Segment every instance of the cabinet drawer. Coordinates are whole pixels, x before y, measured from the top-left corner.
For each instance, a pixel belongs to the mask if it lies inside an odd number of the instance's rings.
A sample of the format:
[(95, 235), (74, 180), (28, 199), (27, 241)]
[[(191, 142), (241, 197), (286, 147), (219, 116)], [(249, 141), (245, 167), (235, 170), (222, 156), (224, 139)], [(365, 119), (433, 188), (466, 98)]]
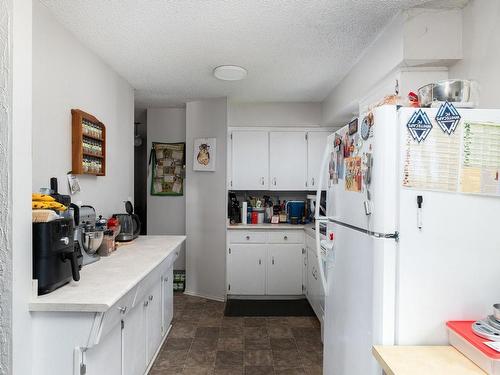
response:
[(135, 307), (142, 304), (149, 295), (151, 291), (154, 286), (161, 283), (162, 267), (163, 263), (158, 266), (152, 271), (138, 284), (137, 289), (136, 297), (134, 301), (133, 307)]
[(268, 238), (268, 232), (252, 231), (247, 231), (233, 230), (229, 232), (229, 239), (230, 243), (266, 243)]
[(98, 342), (102, 341), (107, 334), (113, 329), (115, 325), (119, 324), (123, 316), (133, 307), (133, 303), (137, 292), (137, 288), (133, 288), (107, 311), (104, 314), (104, 316), (101, 322), (99, 337)]
[(281, 231), (271, 232), (269, 236), (269, 242), (272, 243), (304, 243), (304, 234), (302, 230), (294, 230), (292, 231)]

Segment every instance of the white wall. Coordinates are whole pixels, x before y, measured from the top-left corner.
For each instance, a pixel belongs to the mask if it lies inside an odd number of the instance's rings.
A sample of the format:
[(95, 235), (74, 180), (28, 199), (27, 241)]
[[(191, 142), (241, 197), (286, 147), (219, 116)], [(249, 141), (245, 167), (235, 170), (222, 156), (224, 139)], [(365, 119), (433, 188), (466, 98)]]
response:
[(78, 108), (94, 115), (106, 125), (107, 144), (106, 177), (87, 176), (80, 176), (82, 192), (71, 198), (75, 202), (79, 201), (95, 206), (97, 212), (107, 216), (117, 212), (124, 212), (123, 201), (133, 198), (133, 127), (134, 94), (132, 87), (92, 52), (85, 47), (53, 17), (45, 7), (35, 0), (33, 4), (33, 140), (33, 176), (32, 189), (37, 192), (40, 187), (48, 187), (51, 175), (59, 178), (60, 193), (68, 193), (67, 172), (71, 170), (71, 108)]
[(12, 65), (11, 46), (12, 32), (11, 28), (12, 18), (12, 1), (0, 0), (0, 61), (2, 65), (0, 72), (0, 234), (0, 288), (0, 374), (6, 374), (11, 372), (12, 364), (12, 248), (11, 234), (12, 228), (11, 216), (12, 202), (11, 197), (12, 191), (9, 181), (9, 175), (11, 171), (10, 154), (12, 152), (10, 143), (12, 124)]
[(317, 102), (271, 102), (269, 103), (228, 103), (228, 126), (232, 127), (247, 126), (305, 126), (309, 127), (321, 125), (321, 103)]
[(10, 182), (12, 191), (12, 249), (12, 288), (13, 294), (12, 317), (12, 371), (7, 374), (24, 375), (31, 374), (32, 342), (32, 330), (31, 319), (28, 309), (28, 304), (31, 294), (31, 278), (32, 240), (31, 233), (32, 221), (31, 217), (32, 137), (32, 0), (13, 0), (12, 47), (12, 125)]
[[(227, 98), (218, 98), (187, 103), (186, 114), (186, 143), (187, 147), (186, 160), (186, 232), (187, 236), (186, 249), (186, 276), (187, 282), (186, 293), (195, 295), (204, 296), (208, 298), (224, 299), (225, 293), (226, 211), (226, 175), (227, 135)], [(217, 150), (216, 155), (216, 172), (193, 172), (193, 139), (201, 137), (215, 137)]]
[[(353, 114), (358, 112), (358, 104), (368, 95), (373, 95), (374, 88), (379, 88), (391, 80), (389, 87), (395, 87), (393, 78), (400, 75), (399, 70), (422, 66), (439, 68), (453, 64), (461, 57), (461, 10), (453, 9), (425, 9), (419, 8), (403, 12), (394, 17), (372, 43), (360, 56), (357, 62), (350, 71), (325, 99), (322, 104), (322, 123), (329, 125), (342, 125), (352, 118)], [(377, 101), (390, 94), (394, 94), (394, 88), (390, 92), (385, 91), (379, 92)], [(429, 71), (422, 70), (422, 76), (426, 76)], [(436, 75), (433, 73), (427, 76), (431, 79)], [(408, 93), (401, 92), (401, 96)]]
[(463, 59), (450, 68), (449, 74), (451, 78), (476, 79), (480, 84), (481, 89), (480, 100), (480, 108), (500, 108), (499, 92), (500, 82), (500, 33), (497, 31), (500, 23), (500, 2), (497, 0), (472, 0), (463, 10)]
[[(148, 175), (147, 198), (147, 209), (148, 235), (155, 235), (163, 234), (176, 235), (182, 235), (186, 233), (186, 191), (183, 196), (153, 196), (150, 194), (151, 178), (151, 171)], [(147, 141), (149, 151), (153, 142), (173, 143), (186, 141), (186, 110), (183, 108), (151, 108), (147, 110)], [(174, 269), (185, 269), (185, 254), (184, 243), (181, 252), (174, 266)]]

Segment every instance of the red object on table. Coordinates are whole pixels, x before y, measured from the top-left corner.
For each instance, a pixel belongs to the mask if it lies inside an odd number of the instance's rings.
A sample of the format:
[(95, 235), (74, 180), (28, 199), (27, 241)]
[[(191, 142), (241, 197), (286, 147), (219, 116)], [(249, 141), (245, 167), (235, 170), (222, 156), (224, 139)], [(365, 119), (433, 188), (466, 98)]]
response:
[(491, 341), (476, 335), (472, 329), (472, 324), (476, 321), (450, 321), (446, 323), (447, 327), (454, 331), (455, 333), (459, 335), (472, 345), (479, 350), (485, 355), (490, 358), (494, 360), (500, 360), (500, 354), (491, 348), (484, 344), (484, 342)]
[(251, 224), (257, 224), (258, 222), (258, 213), (256, 212), (252, 212), (251, 219)]

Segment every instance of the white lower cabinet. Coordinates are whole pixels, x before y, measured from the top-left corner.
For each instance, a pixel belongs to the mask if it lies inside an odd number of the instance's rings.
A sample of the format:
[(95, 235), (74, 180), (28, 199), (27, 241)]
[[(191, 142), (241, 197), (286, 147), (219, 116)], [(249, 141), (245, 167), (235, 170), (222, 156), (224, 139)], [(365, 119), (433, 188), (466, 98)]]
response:
[(143, 375), (146, 367), (146, 346), (145, 323), (145, 312), (146, 308), (144, 303), (140, 303), (126, 313), (123, 319), (122, 330), (122, 348), (123, 370), (123, 375)]
[(229, 247), (227, 255), (227, 276), (228, 282), (227, 295), (272, 295), (276, 296), (297, 295), (303, 294), (303, 263), (304, 237), (302, 231), (280, 231), (276, 230), (270, 233), (261, 231), (234, 231), (229, 233)]
[(169, 329), (173, 316), (173, 264), (178, 255), (178, 248), (156, 267), (127, 290), (125, 294), (104, 311), (32, 311), (33, 331), (33, 346), (36, 350), (33, 355), (32, 365), (33, 375), (145, 375)]
[(98, 345), (88, 349), (85, 353), (85, 372), (88, 374), (122, 375), (122, 347), (121, 343), (122, 339), (121, 325), (119, 321), (107, 334)]
[(316, 250), (311, 246), (306, 246), (307, 256), (307, 284), (306, 296), (314, 311), (320, 321), (324, 320), (323, 319), (324, 311), (324, 295), (322, 283), (320, 277), (319, 265)]
[(164, 274), (162, 278), (162, 301), (163, 305), (162, 310), (162, 325), (161, 329), (162, 335), (167, 334), (174, 315), (173, 307), (173, 266), (170, 266)]
[(245, 295), (261, 295), (265, 294), (266, 288), (266, 267), (267, 251), (266, 244), (234, 244), (229, 248), (228, 259), (228, 279), (229, 277), (228, 290), (228, 294)]
[(147, 326), (146, 335), (147, 357), (146, 366), (152, 360), (162, 340), (162, 287), (161, 282), (157, 282), (151, 291), (151, 294), (148, 296), (146, 310), (146, 328)]
[[(173, 274), (173, 270), (170, 264), (168, 270), (156, 273), (150, 287), (135, 304), (133, 308), (124, 315), (122, 327), (123, 369), (123, 375), (143, 375), (151, 362), (161, 343), (163, 338), (167, 331), (164, 327), (170, 325), (173, 315), (173, 286), (171, 282), (164, 283), (165, 275), (171, 281)], [(170, 291), (165, 290), (170, 286)]]
[(303, 245), (299, 244), (273, 244), (269, 245), (268, 256), (267, 283), (266, 294), (271, 295), (299, 295), (303, 293), (302, 288), (303, 283), (302, 276), (302, 259)]

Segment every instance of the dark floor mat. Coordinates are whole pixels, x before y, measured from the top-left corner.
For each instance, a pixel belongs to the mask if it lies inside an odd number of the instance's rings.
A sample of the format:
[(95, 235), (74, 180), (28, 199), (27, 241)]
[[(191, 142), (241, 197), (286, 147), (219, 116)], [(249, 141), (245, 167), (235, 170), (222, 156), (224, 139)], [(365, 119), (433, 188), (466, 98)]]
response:
[(224, 315), (227, 316), (261, 316), (265, 317), (274, 316), (313, 316), (315, 315), (307, 299), (287, 300), (254, 300), (232, 299), (227, 300)]

